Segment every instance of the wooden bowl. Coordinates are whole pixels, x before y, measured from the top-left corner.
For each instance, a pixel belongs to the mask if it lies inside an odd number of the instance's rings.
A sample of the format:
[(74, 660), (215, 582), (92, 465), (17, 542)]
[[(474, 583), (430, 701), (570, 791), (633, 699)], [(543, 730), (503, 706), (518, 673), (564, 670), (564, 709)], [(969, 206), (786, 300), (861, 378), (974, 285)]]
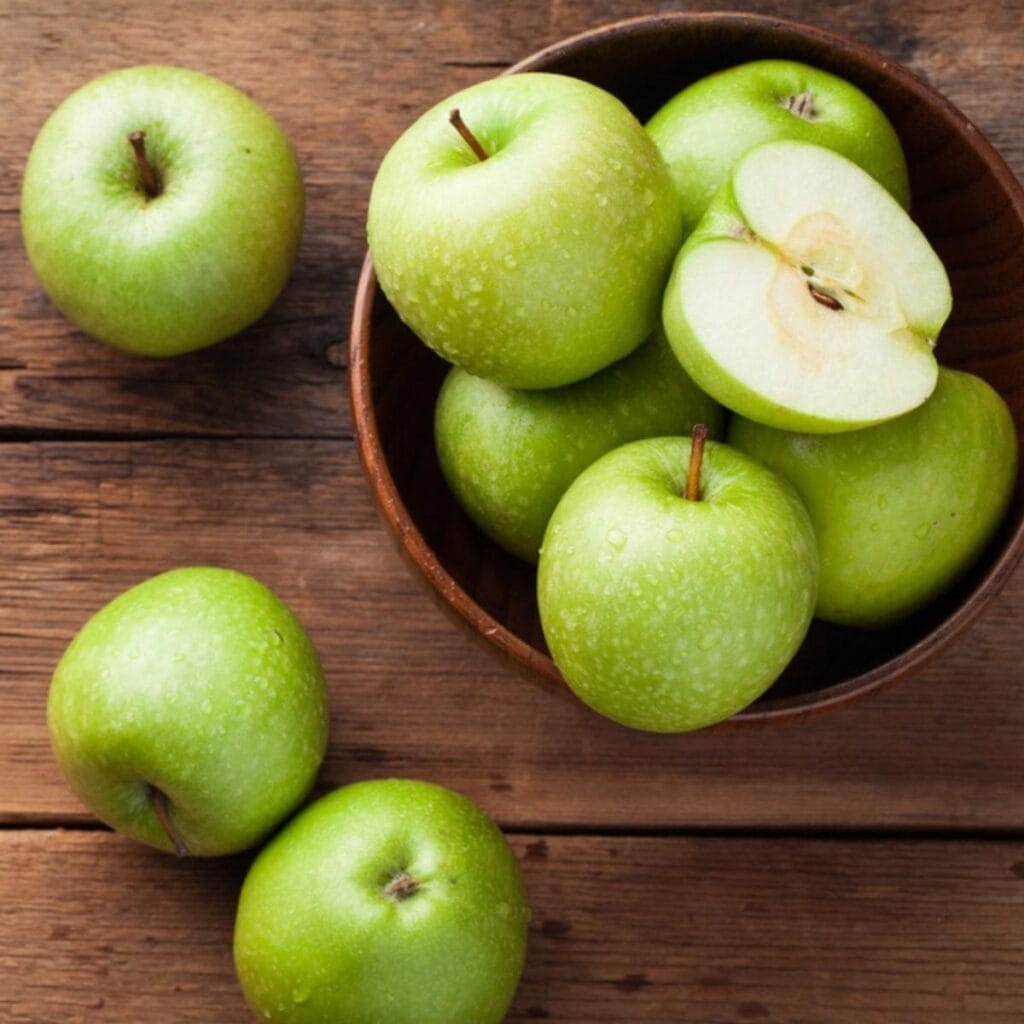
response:
[[(770, 17), (727, 13), (658, 15), (611, 24), (544, 49), (509, 70), (558, 72), (591, 81), (618, 96), (644, 121), (684, 86), (711, 72), (751, 60), (771, 57), (799, 60), (826, 69), (858, 85), (883, 108), (897, 129), (909, 163), (914, 217), (938, 251), (950, 275), (954, 294), (953, 314), (939, 341), (940, 361), (983, 376), (1008, 401), (1020, 436), (1024, 431), (1024, 192), (998, 153), (957, 109), (917, 75), (868, 47), (809, 26)], [(546, 651), (535, 602), (535, 571), (496, 547), (467, 518), (445, 486), (436, 460), (432, 429), (433, 405), (447, 366), (408, 331), (380, 291), (368, 256), (358, 286), (351, 333), (350, 376), (353, 418), (360, 454), (378, 505), (404, 553), (453, 615), (528, 675), (570, 693)], [(1009, 576), (1024, 549), (1024, 494), (1019, 480), (1006, 521), (972, 570), (938, 601), (902, 624), (880, 632), (861, 632), (817, 622), (788, 670), (760, 700), (716, 729), (802, 718), (873, 692), (919, 668), (969, 625)]]

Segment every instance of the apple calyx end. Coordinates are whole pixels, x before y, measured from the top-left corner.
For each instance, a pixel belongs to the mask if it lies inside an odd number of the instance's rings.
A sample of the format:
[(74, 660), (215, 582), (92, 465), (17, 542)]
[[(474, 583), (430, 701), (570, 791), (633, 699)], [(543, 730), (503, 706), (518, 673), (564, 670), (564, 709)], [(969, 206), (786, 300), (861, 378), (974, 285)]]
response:
[(170, 806), (166, 794), (161, 790), (155, 787), (151, 787), (151, 801), (154, 812), (164, 832), (173, 845), (176, 857), (182, 858), (189, 855), (189, 850), (183, 838), (174, 827), (170, 819)]
[(395, 874), (386, 884), (383, 888), (385, 894), (400, 903), (408, 899), (420, 889), (420, 883), (411, 877), (403, 868)]
[(815, 95), (808, 89), (796, 95), (791, 95), (782, 102), (781, 106), (795, 116), (807, 121), (814, 121), (818, 116), (814, 106)]
[(462, 119), (458, 108), (453, 108), (449, 113), (448, 118), (449, 122), (456, 130), (469, 147), (480, 162), (487, 160), (490, 154), (484, 148)]
[(698, 423), (693, 426), (689, 466), (685, 494), (685, 499), (689, 501), (700, 501), (700, 473), (705, 443), (708, 435), (708, 427), (702, 423)]
[(147, 199), (154, 199), (162, 193), (162, 185), (147, 156), (145, 148), (145, 132), (141, 130), (129, 132), (127, 138), (132, 147), (144, 190)]

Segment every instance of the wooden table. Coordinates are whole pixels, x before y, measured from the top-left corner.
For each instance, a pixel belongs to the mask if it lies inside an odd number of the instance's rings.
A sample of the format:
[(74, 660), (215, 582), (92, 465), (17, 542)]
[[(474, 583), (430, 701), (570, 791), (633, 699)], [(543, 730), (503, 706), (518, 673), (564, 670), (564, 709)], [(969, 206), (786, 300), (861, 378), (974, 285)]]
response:
[[(162, 3), (0, 2), (0, 974), (0, 1021), (14, 1023), (167, 1021), (228, 1024), (250, 1020), (232, 973), (230, 945), (234, 901), (249, 858), (181, 864), (100, 830), (63, 783), (48, 749), (44, 713), (48, 678), (63, 647), (93, 609), (145, 576), (179, 564), (221, 563), (252, 573), (278, 591), (307, 624), (322, 655), (332, 697), (331, 744), (320, 788), (368, 777), (409, 774), (449, 785), (470, 796), (502, 824), (522, 862), (533, 910), (528, 966), (510, 1020), (708, 1022), (786, 1021), (795, 1024), (967, 1024), (1024, 1020), (1024, 571), (1020, 571), (967, 637), (914, 680), (858, 706), (798, 727), (758, 733), (668, 738), (631, 734), (521, 681), (452, 627), (405, 572), (372, 507), (353, 448), (346, 397), (346, 336), (372, 173), (389, 144), (426, 105), (571, 32), (654, 8), (641, 2), (439, 3)], [(20, 244), (17, 214), (21, 171), (33, 136), (55, 104), (83, 81), (112, 67), (145, 62), (178, 62), (222, 76), (269, 108), (296, 144), (307, 182), (308, 224), (293, 282), (268, 315), (244, 335), (207, 352), (165, 363), (132, 359), (88, 340), (57, 314), (34, 279)], [(859, 37), (926, 74), (990, 136), (1019, 174), (1023, 171), (1024, 9), (1019, 1), (856, 0), (827, 4), (798, 0), (785, 12)]]

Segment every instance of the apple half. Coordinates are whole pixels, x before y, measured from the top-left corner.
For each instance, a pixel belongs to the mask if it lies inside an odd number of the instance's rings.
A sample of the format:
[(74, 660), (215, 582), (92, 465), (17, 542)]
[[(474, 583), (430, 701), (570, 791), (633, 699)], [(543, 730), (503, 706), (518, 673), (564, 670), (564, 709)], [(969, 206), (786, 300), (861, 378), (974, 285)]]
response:
[(782, 429), (829, 433), (860, 428), (894, 418), (922, 404), (935, 388), (938, 370), (933, 348), (952, 305), (950, 285), (942, 263), (919, 228), (881, 185), (848, 159), (818, 145), (784, 140), (755, 148), (744, 157), (678, 255), (664, 299), (664, 326), (677, 357), (696, 383), (719, 402), (753, 420)]

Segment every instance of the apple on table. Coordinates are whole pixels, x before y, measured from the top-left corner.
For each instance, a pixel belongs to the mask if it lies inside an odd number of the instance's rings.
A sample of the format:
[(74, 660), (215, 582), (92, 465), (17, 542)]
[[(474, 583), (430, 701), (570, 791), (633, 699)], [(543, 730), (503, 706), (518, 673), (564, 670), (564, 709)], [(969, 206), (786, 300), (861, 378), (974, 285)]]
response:
[(226, 569), (193, 566), (159, 574), (122, 593), (93, 616), (72, 641), (57, 666), (49, 690), (47, 717), (53, 751), (66, 779), (83, 802), (106, 824), (133, 839), (179, 855), (211, 856), (237, 852), (255, 844), (296, 808), (311, 788), (326, 750), (328, 730), (327, 694), (318, 658), (304, 627), (276, 595), (251, 577)]
[(216, 78), (180, 67), (137, 66), (105, 74), (77, 90), (54, 111), (34, 141), (25, 172), (20, 204), (24, 242), (35, 273), (58, 308), (88, 334), (123, 350), (149, 356), (171, 356), (209, 346), (241, 331), (265, 312), (286, 283), (297, 255), (304, 215), (303, 183), (295, 152), (275, 121), (251, 99)]
[(235, 964), (247, 1001), (260, 1018), (278, 1024), (494, 1024), (504, 1018), (515, 992), (525, 959), (529, 911), (516, 859), (500, 831), (472, 802), (450, 790), (421, 781), (389, 779), (350, 784), (322, 798), (291, 821), (257, 857), (245, 880), (239, 900), (234, 939)]

